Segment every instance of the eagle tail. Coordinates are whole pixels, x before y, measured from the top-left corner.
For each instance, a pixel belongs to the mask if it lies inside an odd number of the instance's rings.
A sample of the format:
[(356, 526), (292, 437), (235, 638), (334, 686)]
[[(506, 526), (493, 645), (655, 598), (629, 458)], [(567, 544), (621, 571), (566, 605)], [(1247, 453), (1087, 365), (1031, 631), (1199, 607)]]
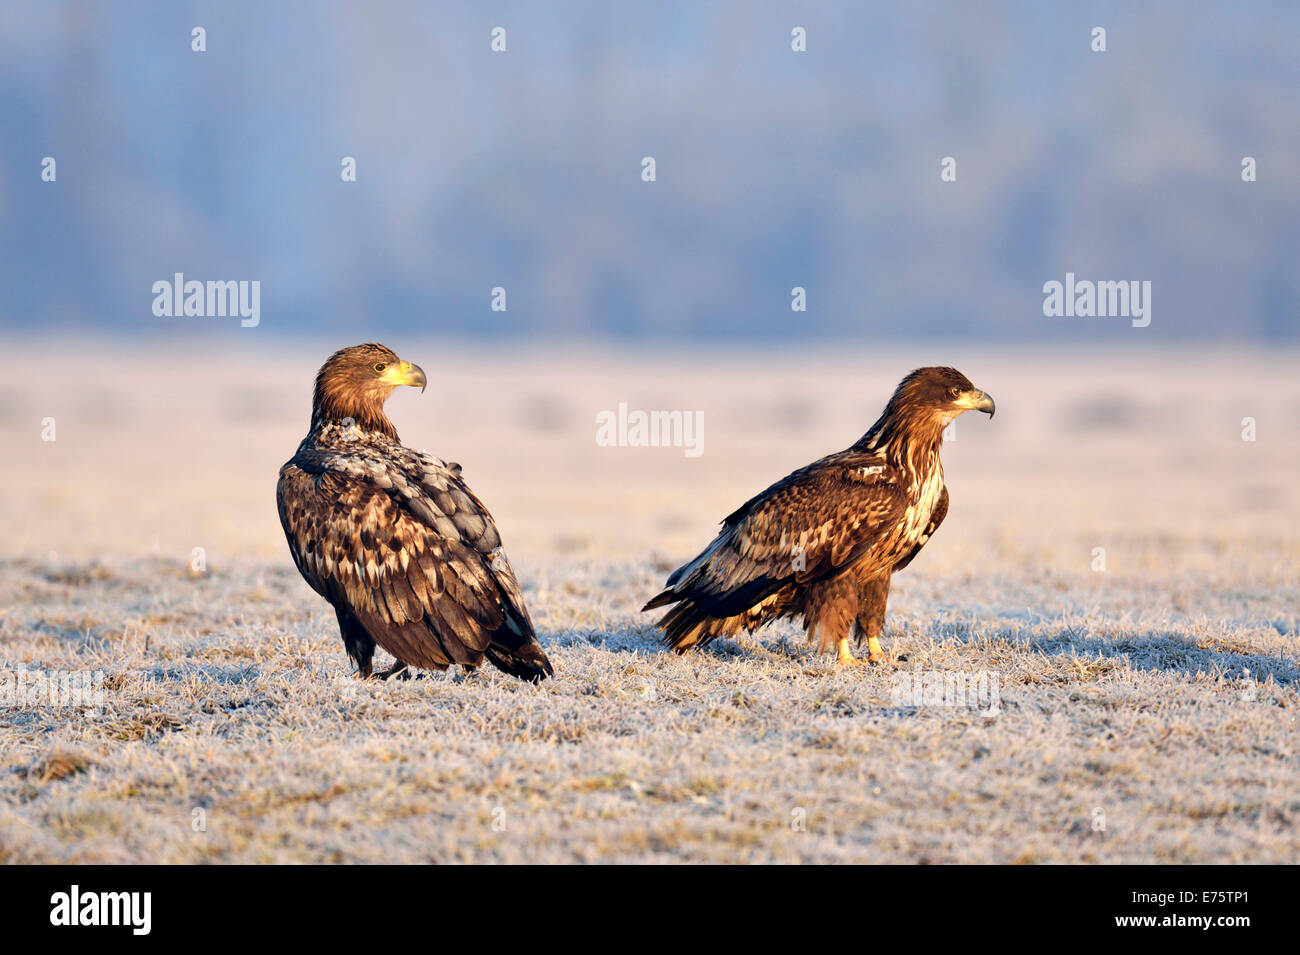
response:
[(785, 587), (763, 597), (742, 612), (727, 616), (719, 616), (703, 611), (694, 600), (669, 590), (653, 598), (644, 609), (650, 609), (671, 603), (678, 602), (656, 625), (663, 631), (662, 641), (675, 652), (684, 653), (692, 647), (706, 645), (721, 636), (734, 637), (742, 631), (755, 632), (774, 620), (802, 612), (804, 604), (803, 595), (793, 587)]
[(529, 682), (537, 683), (553, 674), (553, 666), (536, 640), (532, 625), (525, 612), (517, 611), (512, 604), (507, 604), (504, 625), (494, 633), (484, 653), (494, 666), (506, 673)]
[(642, 612), (671, 604), (677, 602), (683, 598), (673, 590), (669, 589), (662, 592), (653, 598), (642, 607)]
[(497, 643), (492, 643), (485, 650), (486, 657), (499, 669), (506, 673), (529, 682), (537, 683), (553, 675), (553, 669), (549, 660), (538, 644), (529, 642), (513, 648)]
[[(665, 615), (656, 625), (663, 631), (662, 642), (678, 654), (684, 653), (693, 647), (705, 645), (720, 636), (735, 631), (740, 617), (722, 618), (711, 616), (703, 612), (691, 600), (682, 600)], [(647, 605), (646, 610), (670, 602), (662, 600), (663, 594)], [(674, 594), (673, 599), (681, 599)]]

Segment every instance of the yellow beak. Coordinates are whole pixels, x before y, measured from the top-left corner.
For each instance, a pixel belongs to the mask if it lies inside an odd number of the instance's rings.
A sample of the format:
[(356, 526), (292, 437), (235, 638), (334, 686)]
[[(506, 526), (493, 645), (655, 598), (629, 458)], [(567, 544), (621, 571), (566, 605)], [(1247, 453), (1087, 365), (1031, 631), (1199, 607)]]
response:
[(428, 382), (422, 368), (407, 361), (401, 361), (392, 365), (383, 373), (380, 380), (394, 386), (420, 386), (422, 393)]
[(980, 390), (973, 390), (963, 394), (955, 403), (960, 407), (966, 410), (976, 410), (986, 413), (993, 418), (996, 408), (993, 398)]

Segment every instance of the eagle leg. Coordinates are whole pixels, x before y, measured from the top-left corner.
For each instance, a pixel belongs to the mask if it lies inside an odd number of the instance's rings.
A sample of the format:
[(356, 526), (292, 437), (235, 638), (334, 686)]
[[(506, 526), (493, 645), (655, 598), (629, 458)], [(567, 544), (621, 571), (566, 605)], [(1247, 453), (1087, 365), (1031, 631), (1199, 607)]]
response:
[(374, 674), (377, 679), (384, 680), (390, 679), (390, 677), (402, 680), (410, 680), (412, 676), (408, 669), (408, 665), (398, 660), (393, 666), (386, 670)]
[(882, 664), (889, 661), (878, 639), (883, 631), (891, 576), (887, 574), (881, 577), (858, 582), (858, 610), (855, 622), (855, 632), (859, 643), (864, 635), (867, 639), (868, 654), (867, 661), (874, 664)]
[(345, 607), (336, 607), (336, 615), (347, 654), (357, 665), (359, 678), (364, 679), (370, 678), (372, 671), (372, 660), (375, 649), (375, 642), (354, 615)]
[(846, 665), (858, 663), (848, 646), (848, 637), (854, 622), (855, 601), (856, 593), (853, 580), (849, 574), (842, 574), (838, 577), (817, 582), (809, 587), (805, 611), (805, 623), (809, 640), (815, 643), (824, 651), (835, 649), (837, 656), (837, 663)]

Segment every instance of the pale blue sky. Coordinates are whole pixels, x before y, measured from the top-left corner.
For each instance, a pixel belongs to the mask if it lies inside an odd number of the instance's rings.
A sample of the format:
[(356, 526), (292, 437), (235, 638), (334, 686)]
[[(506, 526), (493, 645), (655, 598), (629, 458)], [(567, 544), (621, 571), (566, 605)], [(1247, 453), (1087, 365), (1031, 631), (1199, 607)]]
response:
[[(1279, 3), (1005, 4), (551, 3), (547, 4), (4, 2), (0, 27), (0, 328), (20, 332), (86, 326), (111, 335), (170, 334), (150, 312), (152, 282), (172, 275), (262, 282), (262, 334), (423, 332), (458, 337), (676, 342), (968, 337), (1035, 343), (1132, 335), (1125, 322), (1053, 321), (1042, 316), (1042, 283), (1065, 276), (1153, 282), (1152, 339), (1282, 340), (1296, 337), (1300, 304), (1300, 7)], [(359, 182), (340, 182), (342, 156), (358, 158)], [(958, 182), (939, 182), (939, 160), (957, 157)], [(790, 288), (808, 288), (808, 312), (790, 312)], [(807, 27), (808, 53), (790, 51), (790, 29)], [(506, 27), (509, 51), (491, 53), (489, 30)], [(1108, 52), (1091, 52), (1089, 30), (1107, 27)], [(40, 182), (40, 159), (57, 158), (58, 182)], [(1240, 161), (1257, 157), (1260, 181), (1242, 183)], [(190, 51), (190, 28), (207, 28), (207, 53)], [(489, 310), (492, 287), (507, 288), (508, 312)], [(644, 155), (656, 157), (658, 182), (640, 181)]]

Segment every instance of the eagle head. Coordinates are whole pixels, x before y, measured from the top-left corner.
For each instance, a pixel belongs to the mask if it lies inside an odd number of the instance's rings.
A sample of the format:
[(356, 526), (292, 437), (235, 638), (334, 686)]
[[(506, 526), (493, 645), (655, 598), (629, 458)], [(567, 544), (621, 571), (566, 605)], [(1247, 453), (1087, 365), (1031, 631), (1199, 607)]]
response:
[(996, 406), (991, 396), (976, 388), (965, 375), (952, 367), (925, 367), (913, 371), (902, 380), (890, 401), (887, 413), (914, 419), (925, 418), (942, 427), (961, 414), (970, 410), (982, 411), (993, 417)]
[(423, 392), (428, 381), (421, 367), (401, 359), (390, 349), (381, 344), (372, 342), (341, 349), (329, 357), (319, 371), (316, 380), (313, 408), (313, 419), (322, 422), (340, 422), (348, 420), (363, 428), (375, 428), (386, 432), (393, 430), (383, 413), (383, 404), (399, 385), (419, 386)]

